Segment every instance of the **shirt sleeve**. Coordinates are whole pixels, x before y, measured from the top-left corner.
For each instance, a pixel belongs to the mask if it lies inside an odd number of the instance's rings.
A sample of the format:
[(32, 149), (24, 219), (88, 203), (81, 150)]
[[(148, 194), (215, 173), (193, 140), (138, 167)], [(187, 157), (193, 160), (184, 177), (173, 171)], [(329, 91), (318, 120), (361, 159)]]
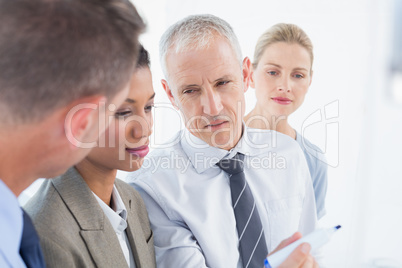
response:
[(314, 186), (316, 202), (317, 210), (317, 218), (320, 219), (326, 214), (325, 204), (325, 200), (327, 191), (328, 177), (327, 170), (328, 172), (328, 167), (326, 161), (317, 157), (316, 160), (316, 166), (314, 174), (311, 175), (314, 176)]
[(191, 231), (183, 221), (177, 219), (171, 220), (162, 208), (152, 190), (146, 186), (139, 186), (137, 183), (133, 185), (142, 197), (147, 208), (152, 229), (154, 233), (154, 240), (156, 259), (158, 268), (177, 267), (207, 267), (203, 253), (195, 237)]
[(4, 254), (1, 250), (0, 248), (0, 267), (5, 267), (3, 268), (12, 267), (11, 264), (9, 264), (5, 258)]

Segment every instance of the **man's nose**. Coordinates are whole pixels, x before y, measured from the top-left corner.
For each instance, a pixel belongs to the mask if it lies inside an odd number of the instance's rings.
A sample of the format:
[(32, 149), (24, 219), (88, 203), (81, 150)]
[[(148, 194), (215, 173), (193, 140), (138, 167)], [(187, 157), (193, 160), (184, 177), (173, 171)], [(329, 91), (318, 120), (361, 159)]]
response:
[(211, 87), (207, 87), (202, 97), (201, 103), (203, 107), (203, 112), (208, 115), (213, 116), (219, 115), (223, 108), (222, 102), (221, 101), (221, 97), (219, 93)]

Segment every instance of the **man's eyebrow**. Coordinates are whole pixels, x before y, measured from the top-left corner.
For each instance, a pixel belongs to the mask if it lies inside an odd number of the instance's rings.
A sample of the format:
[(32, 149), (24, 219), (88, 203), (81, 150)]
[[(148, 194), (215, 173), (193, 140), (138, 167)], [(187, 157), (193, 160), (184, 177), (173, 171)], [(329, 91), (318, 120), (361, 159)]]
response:
[(215, 80), (214, 79), (214, 83), (226, 80), (231, 80), (232, 79), (230, 75), (225, 75), (221, 77)]
[[(130, 103), (135, 103), (136, 101), (134, 99), (128, 98), (124, 101)], [(150, 100), (154, 98), (156, 93), (152, 93), (154, 94), (148, 99)]]

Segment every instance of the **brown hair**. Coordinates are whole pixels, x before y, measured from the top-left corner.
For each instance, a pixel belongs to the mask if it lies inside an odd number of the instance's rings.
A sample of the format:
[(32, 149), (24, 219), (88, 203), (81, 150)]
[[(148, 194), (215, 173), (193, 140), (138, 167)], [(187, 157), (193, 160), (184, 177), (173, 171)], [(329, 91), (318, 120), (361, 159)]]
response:
[(313, 47), (312, 43), (310, 39), (304, 31), (298, 26), (293, 24), (280, 23), (273, 26), (263, 33), (258, 40), (255, 48), (253, 66), (255, 68), (257, 68), (259, 62), (265, 50), (268, 46), (278, 42), (283, 42), (291, 44), (293, 43), (298, 44), (307, 50), (310, 55), (311, 63), (312, 67), (314, 57), (313, 54)]
[(0, 122), (22, 123), (36, 121), (55, 110), (79, 98), (94, 95), (104, 95), (108, 97), (112, 97), (121, 90), (129, 80), (136, 64), (139, 47), (138, 42), (138, 35), (144, 30), (144, 24), (133, 5), (128, 0), (34, 0), (0, 0)]

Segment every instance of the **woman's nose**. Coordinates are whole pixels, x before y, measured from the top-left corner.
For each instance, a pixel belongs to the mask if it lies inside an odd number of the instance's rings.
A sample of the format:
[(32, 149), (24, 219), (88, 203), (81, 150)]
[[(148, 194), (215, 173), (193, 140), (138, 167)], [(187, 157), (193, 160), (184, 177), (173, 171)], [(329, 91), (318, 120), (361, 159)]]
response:
[(142, 116), (135, 116), (130, 123), (131, 133), (132, 137), (136, 139), (146, 138), (150, 136), (152, 132), (152, 124), (151, 120), (147, 120), (147, 118)]
[(280, 81), (279, 85), (278, 86), (278, 90), (282, 92), (290, 92), (291, 88), (290, 87), (290, 82), (288, 78), (282, 78)]

